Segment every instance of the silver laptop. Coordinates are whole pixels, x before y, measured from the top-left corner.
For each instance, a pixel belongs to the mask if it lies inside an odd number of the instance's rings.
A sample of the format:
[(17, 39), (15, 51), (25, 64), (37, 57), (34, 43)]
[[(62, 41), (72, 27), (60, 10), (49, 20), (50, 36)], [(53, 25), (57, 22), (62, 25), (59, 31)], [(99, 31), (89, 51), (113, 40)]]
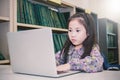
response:
[(68, 75), (72, 74), (79, 73), (78, 71), (72, 71), (65, 73), (58, 74), (57, 70), (56, 69), (56, 62), (55, 58), (54, 45), (52, 35), (52, 30), (50, 29), (33, 29), (35, 30), (30, 30), (15, 32), (8, 32), (7, 36), (8, 38), (8, 42), (10, 57), (11, 64), (13, 72), (18, 73), (28, 74), (35, 75), (45, 76), (54, 77), (59, 77)]

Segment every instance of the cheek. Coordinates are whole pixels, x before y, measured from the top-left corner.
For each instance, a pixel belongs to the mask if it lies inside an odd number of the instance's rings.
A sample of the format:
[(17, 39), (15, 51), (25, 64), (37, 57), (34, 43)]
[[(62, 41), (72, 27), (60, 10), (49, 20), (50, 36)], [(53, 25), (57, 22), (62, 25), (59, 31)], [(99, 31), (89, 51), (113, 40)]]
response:
[(71, 37), (69, 33), (68, 32), (68, 37), (71, 41)]
[(79, 34), (77, 38), (79, 39), (79, 41), (83, 42), (87, 37), (87, 35), (85, 34), (80, 34), (80, 36)]
[(82, 34), (81, 37), (86, 38), (87, 36), (87, 34)]
[(68, 37), (71, 37), (72, 35), (69, 31), (68, 33)]

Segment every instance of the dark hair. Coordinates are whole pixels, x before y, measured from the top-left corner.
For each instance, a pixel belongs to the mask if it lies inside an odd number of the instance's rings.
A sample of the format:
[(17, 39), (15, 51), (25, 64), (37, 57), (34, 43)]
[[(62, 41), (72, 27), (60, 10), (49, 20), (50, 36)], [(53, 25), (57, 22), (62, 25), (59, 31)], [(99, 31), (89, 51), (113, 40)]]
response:
[[(69, 26), (69, 22), (74, 19), (78, 19), (80, 23), (84, 25), (85, 28), (88, 35), (89, 35), (85, 40), (83, 43), (84, 51), (83, 56), (82, 54), (81, 59), (87, 57), (85, 56), (90, 56), (90, 53), (94, 45), (98, 43), (96, 41), (95, 30), (95, 26), (96, 28), (94, 20), (91, 14), (85, 13), (77, 13), (73, 15), (68, 19), (68, 24)], [(72, 44), (70, 40), (68, 39), (70, 38), (68, 38), (65, 43), (61, 52), (61, 58), (62, 56), (65, 60), (65, 64), (67, 62), (67, 58), (70, 45)]]

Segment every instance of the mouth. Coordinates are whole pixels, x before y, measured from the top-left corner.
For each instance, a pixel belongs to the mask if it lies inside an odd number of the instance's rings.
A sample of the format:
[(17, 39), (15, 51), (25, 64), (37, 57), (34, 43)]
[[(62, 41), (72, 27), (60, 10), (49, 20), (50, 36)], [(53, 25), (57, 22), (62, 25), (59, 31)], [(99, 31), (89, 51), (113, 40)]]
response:
[(71, 43), (72, 41), (73, 43), (77, 41), (75, 39), (71, 39)]

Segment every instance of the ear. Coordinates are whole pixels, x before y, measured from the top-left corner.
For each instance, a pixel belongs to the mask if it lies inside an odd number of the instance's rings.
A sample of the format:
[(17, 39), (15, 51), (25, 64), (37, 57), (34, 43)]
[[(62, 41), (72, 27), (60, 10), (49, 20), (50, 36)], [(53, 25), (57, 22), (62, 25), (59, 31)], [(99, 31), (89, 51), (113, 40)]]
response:
[(89, 36), (89, 33), (87, 33), (87, 36)]

